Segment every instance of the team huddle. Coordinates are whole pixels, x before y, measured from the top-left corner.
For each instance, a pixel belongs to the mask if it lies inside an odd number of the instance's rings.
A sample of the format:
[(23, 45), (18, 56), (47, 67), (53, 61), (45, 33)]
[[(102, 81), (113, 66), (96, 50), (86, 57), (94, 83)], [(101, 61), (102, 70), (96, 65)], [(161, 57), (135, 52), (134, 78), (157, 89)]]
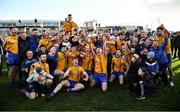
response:
[[(68, 14), (68, 19), (63, 25), (59, 33), (58, 34), (56, 28), (50, 28), (50, 35), (46, 30), (42, 30), (40, 35), (38, 29), (34, 28), (31, 35), (27, 36), (25, 32), (21, 32), (18, 37), (16, 28), (10, 28), (10, 35), (5, 38), (3, 47), (6, 53), (6, 57), (8, 65), (8, 75), (11, 82), (9, 86), (16, 86), (16, 78), (17, 70), (19, 73), (19, 80), (22, 85), (27, 87), (24, 89), (20, 89), (21, 93), (25, 94), (29, 100), (37, 99), (38, 95), (45, 96), (45, 88), (49, 88), (53, 89), (47, 97), (49, 99), (53, 98), (63, 87), (67, 92), (74, 91), (78, 91), (85, 88), (85, 82), (88, 83), (92, 87), (97, 84), (101, 84), (101, 90), (105, 92), (108, 90), (108, 83), (112, 83), (117, 78), (120, 86), (127, 85), (127, 91), (137, 91), (138, 95), (137, 100), (144, 100), (148, 94), (153, 94), (156, 85), (158, 85), (161, 80), (163, 83), (165, 88), (169, 86), (174, 86), (172, 78), (173, 74), (171, 62), (171, 49), (170, 34), (166, 28), (162, 25), (158, 27), (155, 35), (151, 39), (147, 34), (147, 32), (137, 29), (130, 32), (124, 27), (120, 29), (114, 29), (113, 33), (110, 30), (100, 31), (96, 34), (91, 34), (79, 28), (77, 24), (72, 21), (72, 15)], [(167, 68), (169, 72), (169, 78), (167, 74)]]

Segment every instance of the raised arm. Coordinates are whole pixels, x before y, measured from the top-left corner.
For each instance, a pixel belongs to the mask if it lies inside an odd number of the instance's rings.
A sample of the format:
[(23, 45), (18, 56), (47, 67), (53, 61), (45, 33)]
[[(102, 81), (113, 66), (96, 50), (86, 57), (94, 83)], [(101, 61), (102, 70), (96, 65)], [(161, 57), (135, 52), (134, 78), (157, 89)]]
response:
[(103, 46), (103, 51), (105, 55), (109, 54), (107, 52), (106, 45), (106, 41), (104, 41)]

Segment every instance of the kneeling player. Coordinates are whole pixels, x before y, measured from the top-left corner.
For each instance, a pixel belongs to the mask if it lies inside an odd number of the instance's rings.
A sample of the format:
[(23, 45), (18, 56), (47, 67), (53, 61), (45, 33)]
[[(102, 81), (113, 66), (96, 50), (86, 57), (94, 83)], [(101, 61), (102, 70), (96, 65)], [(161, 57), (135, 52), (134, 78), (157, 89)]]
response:
[(94, 54), (95, 68), (94, 66), (95, 70), (94, 70), (95, 72), (93, 78), (91, 82), (91, 87), (95, 86), (96, 83), (101, 83), (101, 85), (102, 91), (106, 91), (108, 87), (107, 84), (107, 55), (106, 46), (106, 42), (104, 42), (103, 49), (101, 48), (96, 48), (96, 54), (93, 50), (92, 48), (92, 50), (93, 56)]
[(112, 58), (112, 62), (111, 67), (112, 65), (111, 69), (112, 67), (112, 73), (110, 77), (109, 82), (113, 82), (116, 77), (120, 78), (119, 79), (120, 86), (121, 85), (123, 85), (124, 79), (125, 68), (129, 67), (128, 66), (128, 64), (122, 56), (121, 52), (122, 51), (118, 50), (117, 49), (115, 57)]

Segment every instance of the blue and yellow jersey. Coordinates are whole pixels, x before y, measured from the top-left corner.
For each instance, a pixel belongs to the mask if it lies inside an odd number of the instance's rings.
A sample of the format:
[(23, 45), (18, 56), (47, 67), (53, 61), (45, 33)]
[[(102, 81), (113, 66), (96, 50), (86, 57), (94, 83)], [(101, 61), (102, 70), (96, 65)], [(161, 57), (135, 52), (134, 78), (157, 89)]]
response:
[(58, 52), (58, 57), (57, 64), (57, 68), (56, 69), (63, 71), (67, 66), (67, 62), (66, 55), (64, 53), (60, 52)]
[[(171, 43), (170, 38), (168, 38), (168, 42), (166, 47), (165, 50), (166, 54), (171, 54)], [(157, 40), (160, 46), (164, 41), (165, 37), (164, 35), (159, 36), (161, 37), (157, 36), (156, 35), (155, 40)]]
[(122, 48), (122, 40), (121, 40), (118, 38), (117, 37), (115, 41), (116, 43), (116, 48), (119, 50), (123, 49)]
[(107, 56), (104, 54), (100, 55), (101, 56), (96, 55), (94, 56), (95, 66), (95, 73), (105, 73), (106, 75), (107, 71)]
[(18, 36), (17, 35), (15, 36), (7, 36), (5, 40), (5, 49), (10, 52), (14, 54), (18, 54)]
[[(115, 44), (113, 44), (110, 43), (106, 45), (110, 48), (110, 52), (112, 53), (115, 53), (116, 52), (116, 48)], [(110, 40), (109, 42), (116, 42), (114, 40)]]
[(30, 69), (30, 73), (28, 74), (32, 74), (37, 67), (39, 67), (46, 72), (49, 73), (49, 65), (46, 63), (44, 63), (36, 62), (32, 64)]
[(126, 59), (114, 57), (112, 59), (112, 63), (113, 67), (112, 65), (113, 68), (111, 69), (117, 72), (124, 72), (125, 68), (129, 65), (128, 64), (125, 60)]
[[(90, 42), (86, 42), (85, 45), (90, 46), (92, 46), (93, 49), (95, 46), (93, 42), (88, 43)], [(83, 50), (84, 50), (84, 49), (83, 48)]]
[(72, 66), (68, 68), (67, 71), (69, 71), (68, 80), (71, 80), (79, 82), (79, 81), (81, 77), (85, 72), (85, 71), (82, 67), (78, 66)]
[(39, 41), (39, 46), (44, 45), (45, 45), (47, 49), (51, 46), (52, 46), (52, 42), (47, 42), (49, 41), (49, 37), (48, 36), (44, 38), (41, 38)]
[(79, 55), (79, 53), (78, 52), (74, 52), (70, 51), (68, 55), (68, 67), (72, 66), (72, 60), (74, 57), (78, 57)]
[(93, 62), (92, 57), (93, 59), (92, 53), (87, 53), (86, 55), (82, 60), (82, 67), (86, 70), (92, 70), (92, 66)]
[(63, 27), (65, 30), (65, 32), (70, 32), (71, 34), (73, 27), (77, 27), (78, 26), (75, 22), (71, 21), (66, 21), (65, 23), (64, 21)]
[(128, 64), (128, 66), (131, 62), (131, 58), (130, 51), (127, 50), (121, 53), (123, 54), (125, 60)]

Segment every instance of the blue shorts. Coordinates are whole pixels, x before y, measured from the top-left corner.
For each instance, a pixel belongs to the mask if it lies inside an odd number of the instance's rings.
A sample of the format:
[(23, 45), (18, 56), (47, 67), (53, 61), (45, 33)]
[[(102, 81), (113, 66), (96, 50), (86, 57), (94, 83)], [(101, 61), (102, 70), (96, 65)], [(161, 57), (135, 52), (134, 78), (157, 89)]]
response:
[(114, 71), (113, 74), (116, 78), (117, 77), (124, 75), (124, 72), (118, 72)]
[(18, 65), (19, 63), (19, 55), (17, 54), (10, 53), (8, 52), (6, 56), (7, 56), (7, 61), (8, 65)]
[(98, 83), (108, 82), (107, 81), (107, 75), (103, 73), (95, 73), (93, 77), (94, 80)]
[(86, 70), (86, 72), (89, 76), (93, 75), (93, 74), (92, 70)]
[(168, 60), (168, 64), (171, 63), (172, 59), (172, 55), (170, 54), (166, 54)]
[(67, 70), (67, 68), (64, 68), (63, 72), (65, 73)]
[(70, 88), (71, 86), (73, 88), (78, 82), (77, 81), (69, 80), (68, 80), (70, 84)]

